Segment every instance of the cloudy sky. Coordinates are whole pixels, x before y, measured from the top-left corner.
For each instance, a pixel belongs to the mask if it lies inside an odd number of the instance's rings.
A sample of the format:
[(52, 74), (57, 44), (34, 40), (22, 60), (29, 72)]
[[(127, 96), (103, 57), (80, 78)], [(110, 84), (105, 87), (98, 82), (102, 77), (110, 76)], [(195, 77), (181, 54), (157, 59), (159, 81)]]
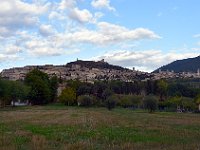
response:
[(7, 68), (29, 65), (56, 64), (66, 64), (67, 62), (74, 61), (78, 58), (84, 60), (99, 60), (104, 59), (110, 63), (130, 68), (134, 67), (139, 70), (146, 71), (151, 71), (157, 68), (178, 59), (200, 56), (200, 23), (199, 19), (200, 13), (200, 0), (106, 0), (0, 0), (0, 70)]

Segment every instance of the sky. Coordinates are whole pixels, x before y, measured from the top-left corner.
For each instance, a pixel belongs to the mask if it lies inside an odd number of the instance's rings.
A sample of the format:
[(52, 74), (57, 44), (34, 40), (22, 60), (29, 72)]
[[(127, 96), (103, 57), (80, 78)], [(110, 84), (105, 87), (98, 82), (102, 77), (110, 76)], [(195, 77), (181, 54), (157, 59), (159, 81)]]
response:
[(134, 68), (138, 70), (150, 72), (173, 61), (188, 58), (195, 57), (200, 55), (200, 22), (199, 18), (200, 14), (200, 0), (105, 0), (0, 0), (0, 71), (4, 69), (15, 67), (20, 67), (28, 65), (42, 65), (47, 64), (62, 65), (72, 61), (81, 60), (91, 60), (98, 61), (103, 59), (107, 62), (115, 65), (119, 65), (128, 68)]

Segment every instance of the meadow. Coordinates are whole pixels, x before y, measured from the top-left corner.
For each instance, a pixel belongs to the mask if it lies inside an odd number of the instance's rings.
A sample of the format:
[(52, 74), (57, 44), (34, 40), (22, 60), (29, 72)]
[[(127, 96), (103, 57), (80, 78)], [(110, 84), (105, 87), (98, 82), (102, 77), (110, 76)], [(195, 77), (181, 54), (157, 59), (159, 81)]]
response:
[(109, 112), (106, 108), (92, 108), (70, 107), (55, 105), (49, 105), (47, 106), (35, 106), (8, 108), (0, 109), (0, 150), (43, 150), (48, 149), (55, 150), (53, 149), (70, 150), (99, 150), (103, 149), (116, 150), (160, 150), (174, 150), (178, 149), (185, 150), (200, 150), (200, 114), (185, 113), (161, 112), (149, 113), (144, 111), (116, 108)]

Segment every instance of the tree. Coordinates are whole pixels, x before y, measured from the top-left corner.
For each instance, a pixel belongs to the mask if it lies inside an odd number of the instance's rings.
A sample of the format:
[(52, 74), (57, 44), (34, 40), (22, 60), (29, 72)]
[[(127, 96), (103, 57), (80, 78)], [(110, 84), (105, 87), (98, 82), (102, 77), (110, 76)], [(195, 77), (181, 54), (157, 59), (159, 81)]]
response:
[(11, 81), (11, 84), (12, 88), (10, 90), (10, 97), (12, 102), (13, 100), (13, 106), (15, 106), (15, 102), (18, 100), (25, 101), (23, 100), (27, 100), (29, 92), (30, 92), (30, 88), (22, 83), (23, 82), (15, 81)]
[(51, 98), (51, 91), (49, 78), (47, 74), (37, 69), (34, 69), (26, 75), (25, 79), (25, 83), (29, 86), (31, 87), (29, 95), (29, 98), (31, 102), (33, 105), (37, 105), (46, 104), (50, 102)]
[(173, 97), (172, 97), (168, 100), (166, 102), (168, 107), (173, 108), (175, 108), (177, 110), (180, 108), (181, 104), (181, 96), (175, 96)]
[(93, 95), (94, 95), (98, 98), (103, 99), (103, 95), (102, 95), (104, 90), (107, 88), (107, 84), (104, 82), (99, 81), (94, 83), (93, 91)]
[(186, 111), (190, 111), (195, 110), (195, 104), (193, 99), (188, 97), (181, 97), (181, 105), (182, 109)]
[(75, 104), (76, 102), (76, 95), (75, 90), (69, 87), (66, 88), (62, 91), (60, 96), (58, 97), (59, 101), (65, 105), (66, 105), (70, 106)]
[[(6, 104), (10, 105), (12, 100), (14, 102), (17, 100), (26, 100), (29, 93), (29, 89), (30, 89), (28, 86), (24, 85), (24, 83), (17, 81), (1, 80), (0, 81), (0, 106), (4, 107)], [(14, 105), (15, 103), (13, 103), (13, 107)]]
[(148, 110), (150, 113), (154, 112), (157, 108), (158, 104), (157, 99), (156, 97), (152, 95), (149, 95), (145, 97), (144, 100), (144, 108)]
[(125, 108), (131, 106), (132, 105), (131, 98), (129, 95), (123, 95), (120, 99), (120, 105)]
[(162, 101), (164, 101), (164, 96), (168, 95), (167, 94), (168, 84), (167, 82), (163, 80), (159, 80), (157, 84), (158, 88), (158, 92), (160, 96), (159, 100)]
[(103, 91), (102, 95), (104, 101), (105, 100), (110, 96), (113, 95), (113, 91), (108, 88), (107, 88)]
[(198, 104), (198, 109), (200, 112), (200, 98), (199, 96), (196, 100), (196, 104)]
[(88, 83), (83, 83), (85, 84), (80, 85), (77, 90), (77, 96), (84, 95), (88, 95), (92, 93), (92, 85)]
[(108, 109), (109, 110), (113, 109), (113, 107), (114, 109), (118, 100), (118, 98), (114, 95), (111, 96), (109, 96), (106, 100), (105, 105)]
[(57, 92), (59, 80), (57, 77), (58, 76), (52, 76), (54, 77), (50, 78), (50, 82), (51, 96), (51, 101), (55, 101), (55, 100), (57, 96)]
[(11, 86), (10, 81), (6, 80), (0, 80), (0, 105), (1, 107), (5, 107), (6, 104), (10, 104), (11, 100), (10, 94)]

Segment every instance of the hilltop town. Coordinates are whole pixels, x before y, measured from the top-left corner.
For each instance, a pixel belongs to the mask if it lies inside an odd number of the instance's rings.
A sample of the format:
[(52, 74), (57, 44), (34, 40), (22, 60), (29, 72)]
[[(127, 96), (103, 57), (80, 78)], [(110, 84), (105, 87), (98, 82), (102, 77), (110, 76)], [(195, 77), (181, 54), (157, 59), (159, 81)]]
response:
[(159, 72), (155, 73), (150, 73), (138, 71), (134, 69), (129, 69), (118, 66), (111, 65), (106, 62), (103, 60), (95, 62), (96, 61), (87, 61), (77, 60), (77, 61), (69, 63), (65, 65), (60, 65), (54, 66), (54, 65), (32, 66), (28, 66), (16, 68), (6, 69), (1, 72), (1, 77), (5, 79), (12, 80), (24, 80), (25, 77), (27, 73), (34, 69), (38, 69), (46, 73), (51, 77), (55, 75), (59, 78), (65, 80), (73, 80), (77, 79), (84, 82), (93, 82), (96, 80), (119, 80), (127, 82), (131, 82), (137, 80), (145, 81), (148, 80), (157, 80), (161, 79), (178, 78), (200, 78), (200, 70), (198, 69), (196, 73), (194, 72), (184, 72), (176, 73), (173, 71), (165, 71), (159, 70)]

